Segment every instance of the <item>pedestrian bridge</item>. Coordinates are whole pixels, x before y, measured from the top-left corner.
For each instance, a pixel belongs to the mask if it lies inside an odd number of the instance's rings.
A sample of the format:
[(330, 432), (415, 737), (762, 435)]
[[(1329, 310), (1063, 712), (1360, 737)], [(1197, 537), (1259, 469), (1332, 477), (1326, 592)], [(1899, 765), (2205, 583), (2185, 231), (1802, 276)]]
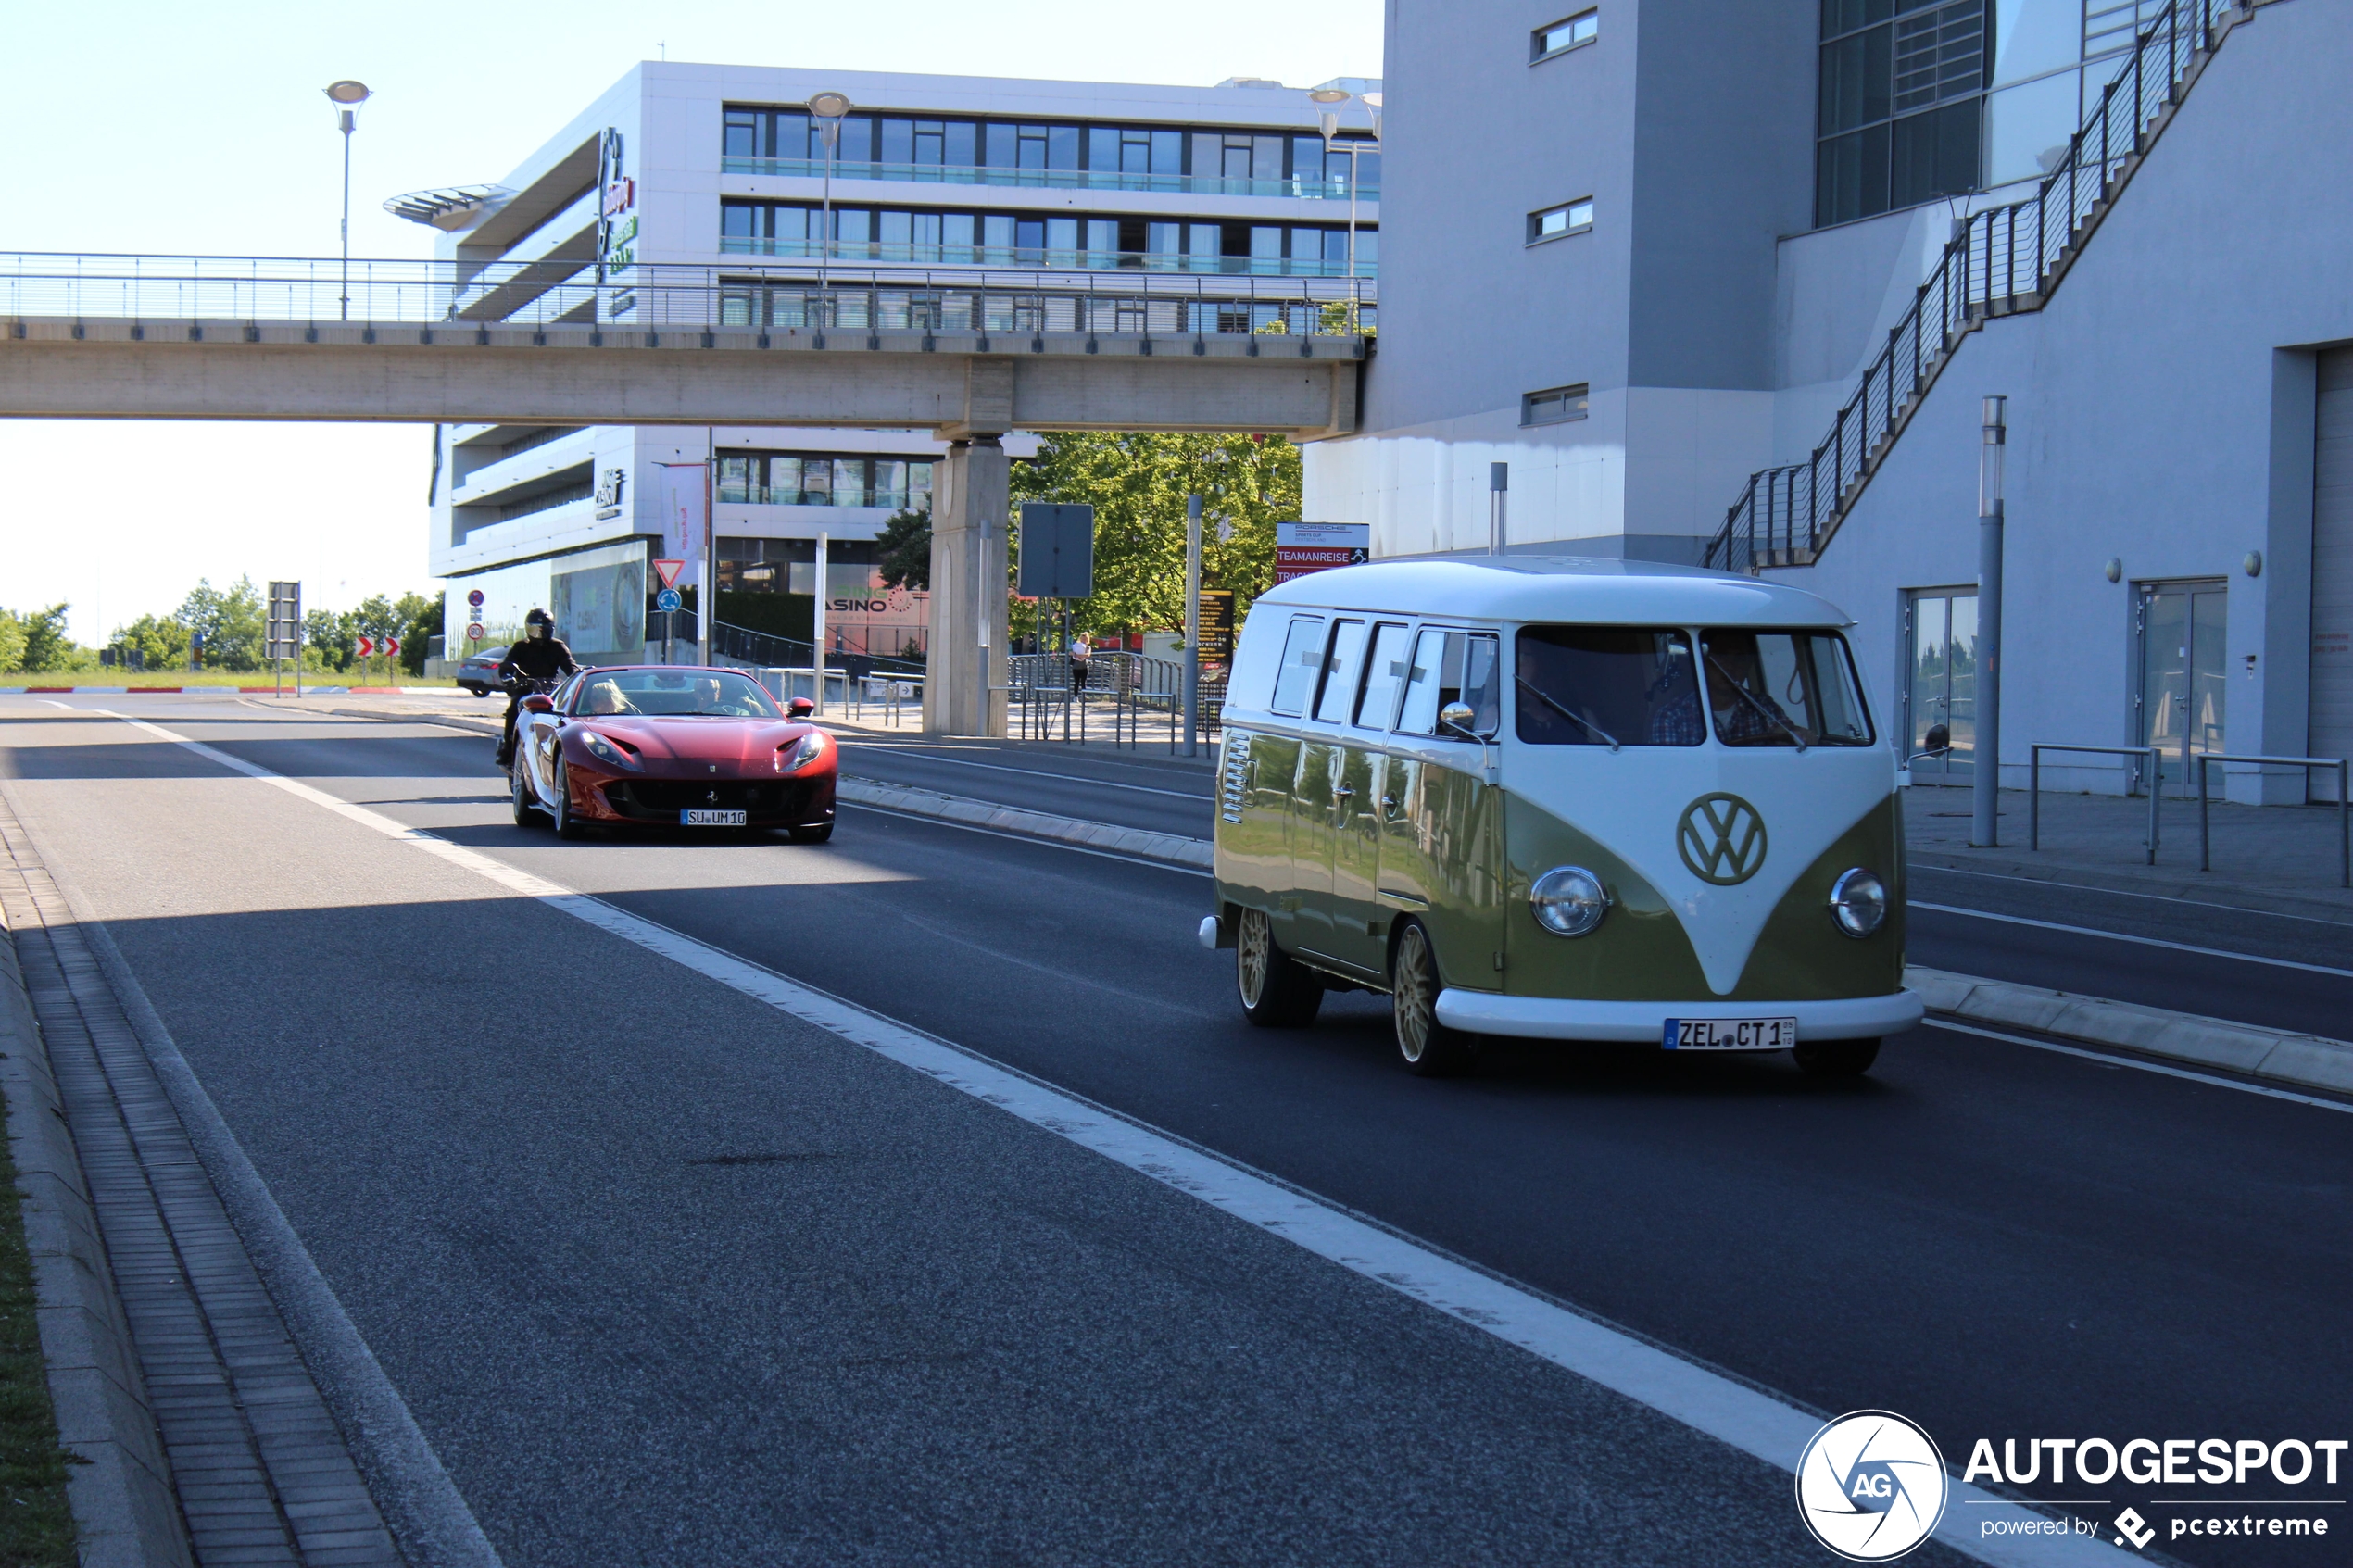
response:
[(548, 275), (548, 265), (107, 256), (0, 257), (0, 417), (607, 424), (749, 424), (929, 429), (953, 438), (1021, 430), (1249, 431), (1314, 439), (1356, 429), (1359, 374), (1371, 345), (1373, 304), (1355, 281), (1088, 271), (881, 269), (634, 267), (616, 280), (577, 282)]

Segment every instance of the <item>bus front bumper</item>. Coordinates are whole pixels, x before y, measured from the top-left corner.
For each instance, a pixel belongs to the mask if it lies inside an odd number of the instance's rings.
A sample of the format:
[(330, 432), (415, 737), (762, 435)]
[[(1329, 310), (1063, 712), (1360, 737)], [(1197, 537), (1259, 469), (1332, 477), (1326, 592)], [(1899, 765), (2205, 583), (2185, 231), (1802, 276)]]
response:
[(1438, 1020), (1446, 1026), (1469, 1033), (1529, 1038), (1657, 1044), (1668, 1021), (1794, 1018), (1801, 1041), (1878, 1037), (1904, 1032), (1919, 1023), (1925, 1010), (1921, 998), (1909, 989), (1877, 997), (1791, 1002), (1655, 1002), (1602, 1001), (1518, 997), (1449, 988), (1441, 992), (1436, 1010)]

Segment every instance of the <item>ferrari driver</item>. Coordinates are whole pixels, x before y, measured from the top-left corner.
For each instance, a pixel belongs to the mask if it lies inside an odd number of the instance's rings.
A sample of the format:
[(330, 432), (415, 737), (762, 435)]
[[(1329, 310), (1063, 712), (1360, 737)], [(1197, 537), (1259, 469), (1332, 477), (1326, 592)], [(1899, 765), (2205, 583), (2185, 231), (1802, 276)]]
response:
[(556, 636), (553, 617), (545, 609), (535, 608), (526, 614), (524, 637), (511, 645), (497, 671), (500, 682), (510, 692), (503, 735), (497, 760), (502, 768), (511, 765), (520, 703), (530, 683), (550, 681), (579, 670), (566, 645)]

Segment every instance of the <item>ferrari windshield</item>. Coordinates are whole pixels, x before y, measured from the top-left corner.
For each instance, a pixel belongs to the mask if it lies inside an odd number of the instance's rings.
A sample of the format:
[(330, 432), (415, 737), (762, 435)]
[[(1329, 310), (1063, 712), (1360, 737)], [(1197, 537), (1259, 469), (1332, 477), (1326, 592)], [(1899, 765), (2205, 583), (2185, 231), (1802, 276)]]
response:
[(662, 669), (594, 670), (583, 677), (569, 711), (581, 716), (709, 717), (740, 719), (779, 719), (784, 717), (767, 692), (751, 678), (728, 671)]

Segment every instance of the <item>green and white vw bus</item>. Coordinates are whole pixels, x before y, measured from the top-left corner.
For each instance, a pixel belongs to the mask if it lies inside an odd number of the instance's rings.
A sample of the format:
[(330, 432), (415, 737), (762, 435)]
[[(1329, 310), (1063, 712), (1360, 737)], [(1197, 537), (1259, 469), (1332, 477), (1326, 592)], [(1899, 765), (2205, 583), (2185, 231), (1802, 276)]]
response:
[(1809, 1073), (1858, 1074), (1875, 1060), (1881, 1036), (1916, 1024), (1923, 1006), (1903, 985), (1903, 850), (1894, 752), (1876, 738), (1837, 608), (1805, 591), (1723, 573), (1603, 559), (1508, 558), (1380, 562), (1318, 572), (1276, 587), (1254, 604), (1236, 652), (1225, 710), (1214, 854), (1217, 914), (1202, 922), (1203, 944), (1235, 948), (1240, 1004), (1252, 1022), (1279, 1027), (1312, 1022), (1327, 988), (1388, 991), (1405, 1065), (1425, 1075), (1462, 1070), (1478, 1035), (1655, 1044), (1672, 1050), (1790, 1050)]

